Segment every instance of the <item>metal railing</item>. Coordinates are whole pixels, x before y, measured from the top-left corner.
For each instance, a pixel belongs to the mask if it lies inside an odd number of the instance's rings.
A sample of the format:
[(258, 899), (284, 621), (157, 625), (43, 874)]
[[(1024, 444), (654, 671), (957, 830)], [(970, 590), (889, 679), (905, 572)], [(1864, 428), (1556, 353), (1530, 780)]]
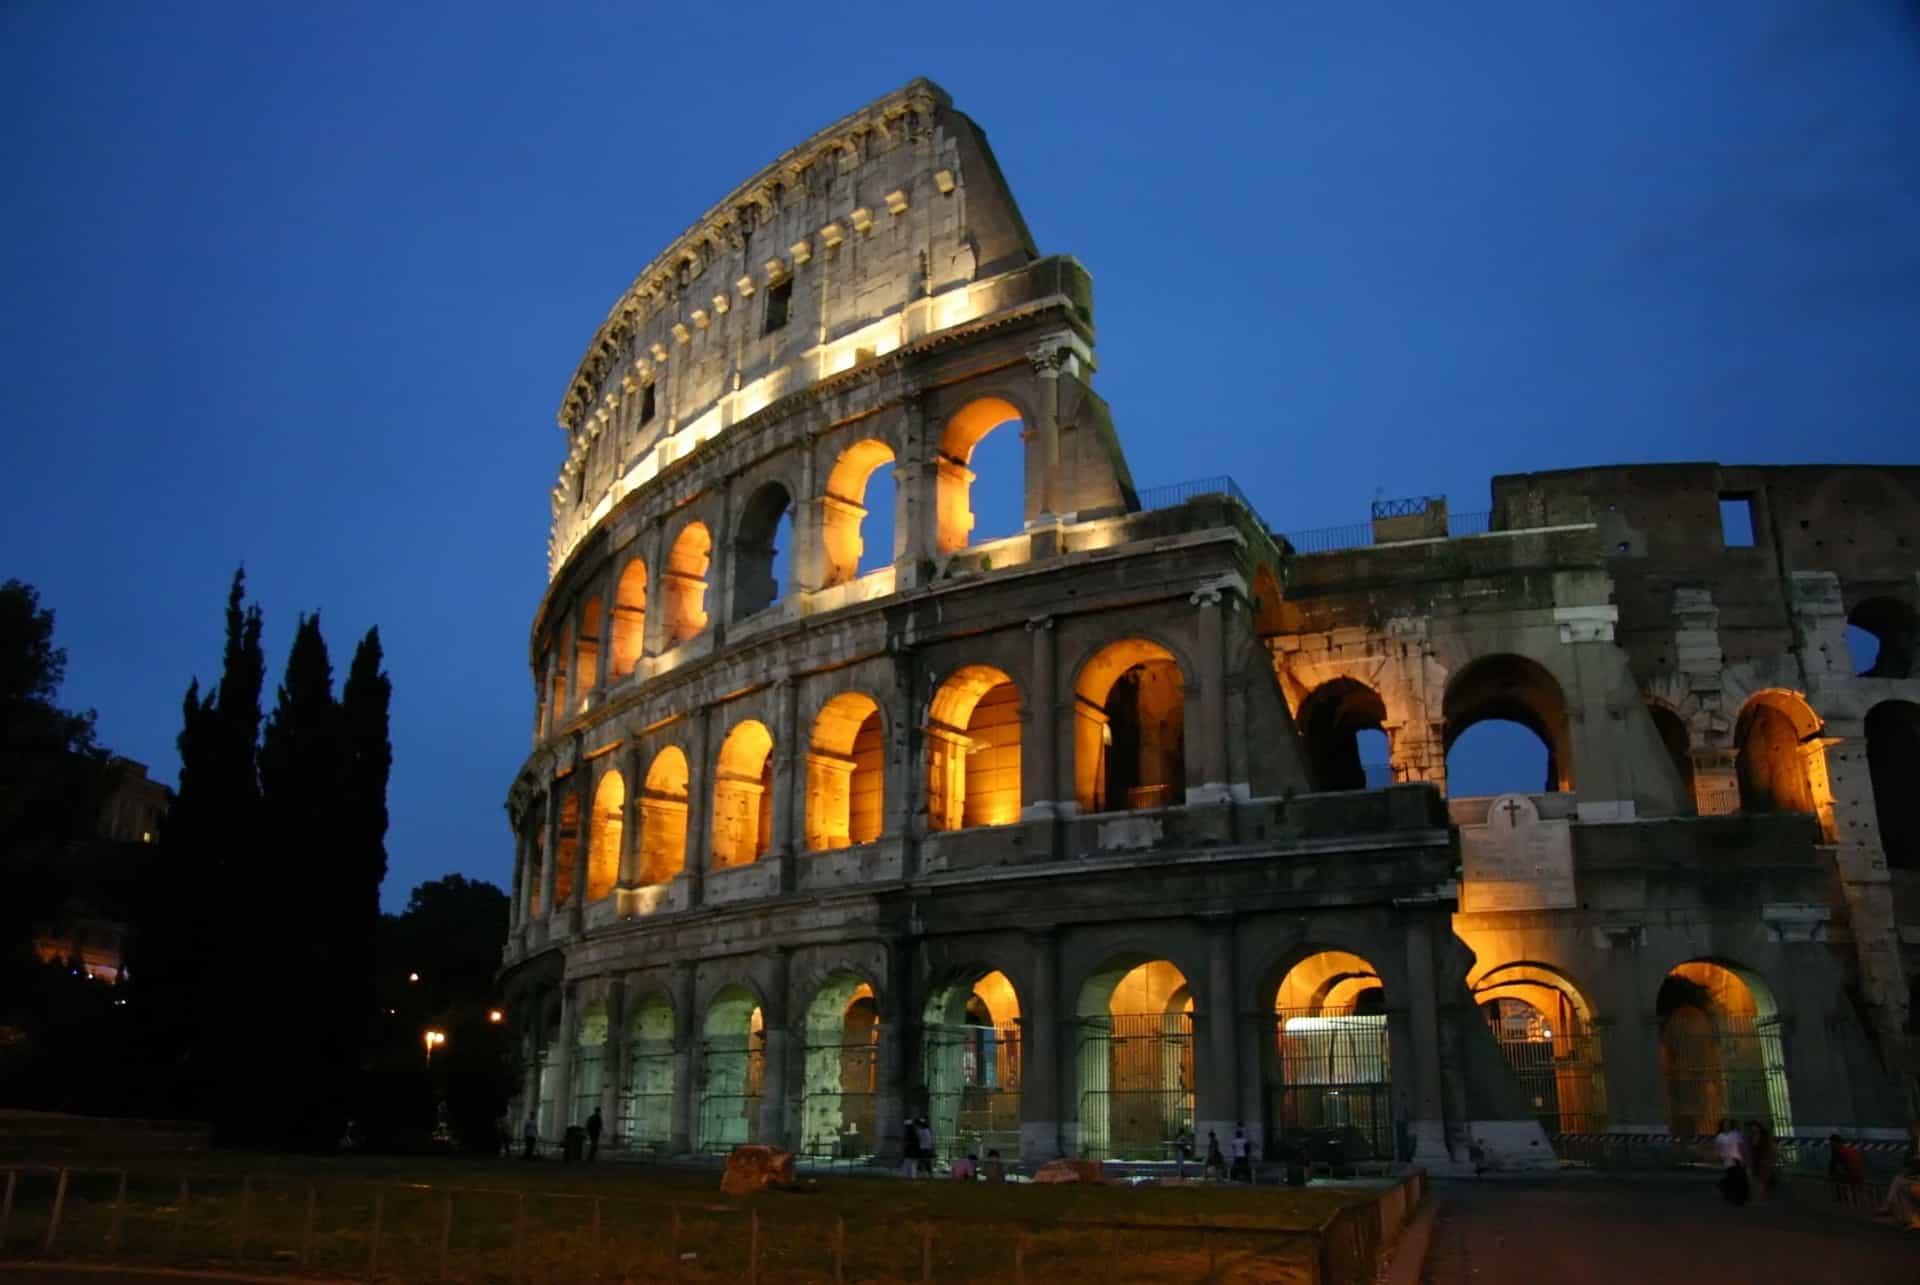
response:
[[(1298, 554), (1322, 553), (1376, 545), (1373, 525), (1371, 521), (1282, 533)], [(1465, 513), (1449, 513), (1447, 538), (1456, 538), (1489, 534), (1492, 514), (1490, 510)]]
[(1210, 495), (1220, 495), (1232, 498), (1245, 507), (1266, 530), (1267, 526), (1251, 501), (1230, 476), (1220, 475), (1145, 488), (1139, 491), (1138, 496), (1141, 512), (1175, 507), (1200, 497)]

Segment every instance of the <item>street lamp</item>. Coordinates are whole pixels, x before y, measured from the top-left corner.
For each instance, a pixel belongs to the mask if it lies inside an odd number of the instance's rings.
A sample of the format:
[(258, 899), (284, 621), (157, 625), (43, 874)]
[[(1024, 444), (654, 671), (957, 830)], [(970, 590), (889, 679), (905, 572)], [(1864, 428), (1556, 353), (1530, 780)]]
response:
[(495, 1008), (488, 1011), (488, 1021), (494, 1024), (498, 1024), (504, 1021), (504, 1013), (502, 1009)]
[(426, 1059), (429, 1066), (435, 1048), (444, 1045), (446, 1041), (446, 1035), (444, 1031), (429, 1028), (424, 1033), (424, 1041), (426, 1053)]

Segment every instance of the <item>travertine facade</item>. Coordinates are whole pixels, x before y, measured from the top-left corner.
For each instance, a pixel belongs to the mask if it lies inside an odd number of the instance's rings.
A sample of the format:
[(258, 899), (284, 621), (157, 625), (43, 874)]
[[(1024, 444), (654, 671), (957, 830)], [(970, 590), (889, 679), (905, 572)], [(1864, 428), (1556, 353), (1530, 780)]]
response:
[[(597, 332), (560, 410), (570, 449), (553, 499), (552, 578), (534, 621), (535, 744), (508, 800), (518, 851), (503, 983), (525, 1056), (525, 1104), (551, 1133), (600, 1104), (622, 1139), (664, 1151), (719, 1148), (752, 1137), (845, 1157), (893, 1152), (905, 1115), (930, 1115), (943, 1148), (1150, 1157), (1244, 1121), (1255, 1140), (1458, 1164), (1479, 1137), (1520, 1163), (1549, 1163), (1556, 1131), (1690, 1129), (1711, 1112), (1765, 1113), (1797, 1130), (1897, 1126), (1913, 1076), (1909, 1000), (1919, 827), (1876, 786), (1915, 774), (1916, 470), (1621, 469), (1497, 480), (1490, 531), (1451, 539), (1440, 506), (1383, 515), (1368, 547), (1298, 554), (1224, 484), (1138, 493), (1096, 393), (1091, 279), (1074, 260), (1038, 254), (981, 134), (932, 84), (917, 82), (822, 131), (751, 179), (652, 263)], [(1522, 722), (1551, 747), (1548, 788), (1501, 800), (1445, 797), (1447, 750), (1464, 729), (1489, 717)], [(998, 541), (973, 540), (973, 448), (996, 430), (1023, 440), (1025, 529)], [(890, 465), (897, 485), (890, 562), (868, 550), (870, 479)], [(1756, 547), (1720, 550), (1716, 504), (1723, 493), (1754, 497)], [(1874, 675), (1853, 676), (1840, 634), (1849, 615), (1885, 640)], [(1355, 736), (1385, 732), (1395, 784), (1367, 790)], [(1521, 818), (1545, 858), (1503, 881), (1481, 873), (1517, 859)]]

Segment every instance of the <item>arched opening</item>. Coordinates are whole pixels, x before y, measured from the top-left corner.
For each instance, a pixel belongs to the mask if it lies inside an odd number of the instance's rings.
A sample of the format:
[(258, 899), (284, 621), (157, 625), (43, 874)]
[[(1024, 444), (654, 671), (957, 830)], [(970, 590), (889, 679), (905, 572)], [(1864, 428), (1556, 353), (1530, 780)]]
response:
[(1670, 1130), (1678, 1137), (1711, 1135), (1725, 1118), (1766, 1120), (1777, 1137), (1792, 1134), (1792, 1122), (1779, 1014), (1768, 988), (1751, 972), (1712, 961), (1696, 960), (1677, 965), (1665, 978), (1656, 1002)]
[(847, 692), (830, 699), (816, 718), (807, 767), (806, 820), (808, 850), (819, 852), (878, 840), (882, 828), (885, 748), (878, 704), (864, 693)]
[(1360, 1160), (1393, 1159), (1389, 1045), (1384, 988), (1375, 966), (1362, 957), (1344, 950), (1324, 950), (1304, 958), (1287, 970), (1276, 991), (1277, 1054), (1268, 1115), (1268, 1154), (1287, 1148), (1303, 1149), (1310, 1158), (1339, 1167)]
[[(937, 551), (944, 554), (1023, 529), (1026, 515), (1024, 461), (1020, 411), (1010, 403), (998, 398), (983, 398), (967, 404), (947, 422), (937, 459)], [(990, 434), (994, 436), (994, 448), (981, 450)], [(976, 477), (990, 478), (986, 486), (976, 487)]]
[(670, 1142), (672, 1105), (674, 1093), (674, 1012), (665, 999), (655, 994), (642, 1000), (629, 1018), (626, 1035), (626, 1063), (619, 1117), (621, 1138), (629, 1146), (663, 1152)]
[(536, 1107), (538, 1127), (543, 1137), (554, 1138), (563, 1133), (565, 1123), (556, 1116), (561, 1106), (556, 1100), (558, 1087), (554, 1056), (561, 1043), (561, 1016), (559, 1003), (556, 999), (546, 1002), (544, 1018), (536, 1023), (532, 1036), (537, 1102)]
[(1387, 716), (1383, 699), (1371, 688), (1351, 678), (1338, 678), (1316, 687), (1301, 703), (1296, 722), (1305, 744), (1310, 776), (1315, 790), (1338, 791), (1371, 788), (1378, 780), (1376, 765), (1387, 764), (1382, 726)]
[(1473, 993), (1491, 1032), (1545, 1133), (1589, 1133), (1606, 1131), (1606, 1113), (1600, 1045), (1588, 1005), (1574, 986), (1556, 971), (1539, 965), (1515, 963), (1489, 970), (1476, 984)]
[(655, 756), (648, 770), (640, 803), (641, 827), (638, 882), (643, 885), (666, 883), (684, 870), (689, 806), (689, 772), (685, 756), (677, 746), (667, 746)]
[(1184, 747), (1184, 682), (1180, 667), (1167, 648), (1134, 637), (1109, 644), (1086, 663), (1075, 686), (1074, 722), (1077, 804), (1082, 813), (1154, 808), (1186, 802)]
[(1815, 742), (1822, 722), (1801, 697), (1788, 691), (1770, 690), (1753, 695), (1742, 710), (1735, 727), (1738, 785), (1742, 811), (1752, 813), (1817, 812), (1809, 756), (1824, 752)]
[(1849, 614), (1847, 637), (1856, 673), (1862, 676), (1902, 679), (1914, 676), (1916, 655), (1920, 650), (1920, 614), (1907, 602), (1892, 597), (1875, 597), (1862, 600)]
[(1864, 721), (1869, 771), (1882, 846), (1891, 869), (1920, 870), (1920, 705), (1906, 701), (1884, 701), (1870, 708)]
[(891, 447), (876, 439), (866, 439), (849, 446), (840, 456), (829, 476), (822, 504), (823, 584), (838, 585), (894, 561), (892, 467), (896, 458)]
[(994, 1148), (1007, 1157), (1019, 1155), (1021, 1140), (1021, 1012), (1013, 987), (1003, 972), (993, 971), (962, 978), (934, 992), (925, 1011), (922, 1066), (930, 1120), (938, 1145), (946, 1155), (984, 1154)]
[(1080, 1154), (1101, 1159), (1169, 1159), (1181, 1145), (1193, 1146), (1195, 1057), (1192, 1027), (1193, 999), (1184, 974), (1169, 961), (1128, 959), (1113, 961), (1083, 984), (1076, 1009), (1079, 1030), (1076, 1055)]
[(585, 698), (595, 687), (597, 677), (602, 613), (602, 600), (596, 596), (588, 599), (580, 609), (572, 670), (572, 712), (577, 712), (583, 705)]
[(805, 1016), (801, 1149), (807, 1155), (855, 1158), (873, 1154), (876, 1141), (877, 1053), (880, 1033), (879, 1011), (872, 987), (854, 975), (840, 974), (829, 979), (814, 996)]
[(676, 537), (669, 554), (662, 587), (662, 606), (665, 613), (665, 646), (670, 648), (696, 636), (706, 627), (709, 617), (707, 607), (708, 576), (712, 543), (709, 531), (703, 523), (695, 521), (684, 526)]
[(596, 998), (583, 1007), (576, 1021), (575, 1039), (569, 1062), (571, 1080), (567, 1116), (560, 1122), (562, 1126), (585, 1125), (589, 1115), (600, 1106), (605, 1080), (605, 1051), (609, 1030), (609, 1016), (604, 998)]
[(550, 737), (570, 720), (568, 696), (568, 664), (571, 651), (571, 629), (563, 625), (558, 641), (551, 655), (552, 666), (548, 707), (549, 722), (546, 731)]
[(1018, 691), (1003, 671), (987, 666), (968, 666), (954, 672), (942, 684), (931, 702), (927, 727), (929, 827), (939, 832), (974, 826), (1009, 824), (1018, 821), (1021, 807), (1020, 778), (1021, 769), (1020, 702)]
[(1687, 725), (1675, 711), (1662, 703), (1650, 702), (1646, 706), (1660, 740), (1682, 783), (1687, 810), (1691, 811), (1694, 798), (1695, 777), (1690, 735)]
[(545, 911), (545, 871), (547, 851), (547, 829), (543, 812), (536, 815), (532, 832), (529, 836), (526, 879), (527, 883), (527, 915), (529, 919), (539, 919)]
[(612, 626), (610, 673), (615, 682), (633, 674), (643, 654), (647, 579), (647, 570), (644, 561), (635, 557), (627, 563), (617, 584)]
[(785, 586), (785, 556), (791, 545), (791, 497), (784, 486), (770, 481), (757, 488), (746, 501), (737, 524), (732, 553), (733, 619), (738, 620), (765, 609), (780, 600)]
[(586, 901), (595, 902), (611, 895), (618, 881), (626, 799), (625, 782), (618, 771), (610, 770), (603, 774), (595, 791), (589, 830)]
[(699, 1150), (722, 1153), (740, 1144), (758, 1141), (765, 1066), (765, 1039), (762, 1012), (752, 994), (739, 986), (722, 989), (709, 1006), (703, 1025), (700, 1058), (701, 1100)]
[(1565, 791), (1572, 788), (1570, 741), (1566, 703), (1557, 681), (1543, 666), (1523, 656), (1504, 654), (1478, 658), (1462, 670), (1448, 685), (1443, 701), (1444, 735), (1449, 796), (1456, 797)]
[(567, 906), (572, 901), (579, 845), (578, 841), (581, 801), (578, 791), (569, 789), (561, 805), (557, 835), (554, 910)]
[(772, 735), (762, 723), (748, 719), (736, 725), (724, 740), (717, 761), (713, 796), (712, 863), (716, 870), (748, 865), (766, 853), (771, 845), (772, 779)]

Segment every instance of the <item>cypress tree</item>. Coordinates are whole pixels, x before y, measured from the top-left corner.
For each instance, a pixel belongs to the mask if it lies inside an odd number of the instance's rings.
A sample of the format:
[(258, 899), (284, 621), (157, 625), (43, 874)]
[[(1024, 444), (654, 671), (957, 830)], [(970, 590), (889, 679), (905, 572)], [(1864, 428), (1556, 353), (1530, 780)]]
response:
[(346, 781), (342, 812), (345, 832), (341, 842), (339, 936), (342, 950), (341, 995), (344, 1019), (357, 1047), (366, 1047), (370, 1034), (367, 1025), (376, 1007), (376, 967), (379, 957), (379, 890), (388, 866), (384, 841), (388, 826), (387, 792), (392, 760), (389, 724), (391, 681), (382, 670), (383, 652), (377, 628), (370, 630), (357, 646), (342, 693), (342, 717), (345, 729)]

